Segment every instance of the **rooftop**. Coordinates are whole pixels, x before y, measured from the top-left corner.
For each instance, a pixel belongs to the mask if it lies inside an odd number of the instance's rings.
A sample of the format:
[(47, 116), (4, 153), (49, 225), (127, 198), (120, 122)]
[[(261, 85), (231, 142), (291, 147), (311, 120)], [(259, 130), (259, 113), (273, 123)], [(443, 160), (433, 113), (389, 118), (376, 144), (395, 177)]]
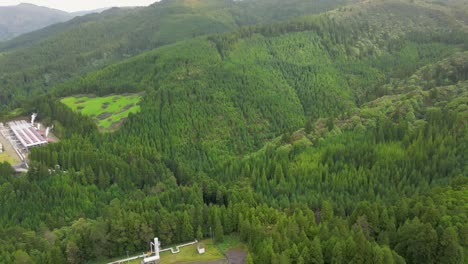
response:
[(8, 123), (8, 125), (20, 142), (25, 148), (29, 148), (46, 144), (48, 143), (46, 139), (29, 123), (23, 120), (19, 121), (13, 121)]

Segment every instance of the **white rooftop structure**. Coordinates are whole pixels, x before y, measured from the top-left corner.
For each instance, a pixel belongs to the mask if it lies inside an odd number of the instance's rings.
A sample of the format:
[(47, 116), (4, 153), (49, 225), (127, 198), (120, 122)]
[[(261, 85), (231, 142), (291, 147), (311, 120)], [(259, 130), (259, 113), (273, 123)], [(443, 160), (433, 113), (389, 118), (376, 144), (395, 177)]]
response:
[(199, 254), (204, 254), (205, 252), (205, 245), (202, 243), (198, 243), (197, 246), (197, 250)]
[(8, 123), (9, 126), (12, 131), (17, 138), (24, 147), (29, 149), (29, 148), (37, 146), (40, 146), (48, 143), (48, 141), (29, 123), (23, 120), (19, 121), (13, 121)]

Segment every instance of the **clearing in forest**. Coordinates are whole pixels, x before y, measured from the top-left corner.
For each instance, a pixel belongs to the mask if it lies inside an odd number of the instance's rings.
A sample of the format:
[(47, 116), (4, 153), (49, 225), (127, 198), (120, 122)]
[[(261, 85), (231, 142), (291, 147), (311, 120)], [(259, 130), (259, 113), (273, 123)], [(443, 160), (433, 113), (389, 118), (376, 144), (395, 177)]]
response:
[(11, 145), (6, 138), (4, 138), (0, 133), (0, 145), (4, 146), (3, 147), (3, 151), (0, 154), (0, 163), (5, 162), (7, 162), (11, 164), (12, 165), (14, 165), (22, 161), (20, 159), (18, 156)]
[(215, 245), (212, 244), (211, 240), (205, 240), (201, 242), (204, 243), (206, 247), (206, 251), (203, 255), (198, 254), (196, 244), (189, 246), (181, 248), (181, 252), (177, 254), (173, 254), (168, 251), (161, 253), (161, 259), (160, 264), (185, 263), (183, 262), (204, 263), (210, 263), (214, 260), (220, 260), (224, 259), (224, 257)]
[(120, 126), (130, 113), (136, 113), (140, 111), (139, 103), (142, 97), (142, 94), (127, 94), (123, 95), (111, 95), (104, 97), (99, 97), (91, 95), (81, 96), (73, 96), (64, 98), (60, 101), (72, 109), (85, 115), (92, 117), (101, 131), (114, 131)]
[(0, 163), (5, 162), (7, 162), (11, 164), (12, 165), (13, 165), (19, 162), (19, 160), (15, 158), (16, 157), (10, 155), (6, 153), (0, 153)]
[[(179, 253), (173, 254), (169, 251), (162, 252), (160, 256), (161, 256), (160, 264), (201, 264), (224, 264), (229, 263), (225, 257), (231, 258), (234, 253), (240, 252), (241, 259), (238, 263), (234, 258), (230, 263), (237, 264), (244, 263), (245, 257), (247, 251), (246, 247), (239, 239), (237, 235), (231, 235), (229, 236), (225, 236), (223, 243), (213, 244), (212, 239), (206, 239), (201, 241), (205, 246), (206, 251), (203, 255), (198, 254), (196, 244), (181, 248)], [(130, 261), (129, 264), (140, 264), (142, 259), (137, 259), (139, 260)], [(108, 263), (109, 261), (104, 262), (95, 262), (98, 263)], [(126, 258), (123, 255), (120, 259)], [(163, 244), (162, 248), (167, 248)]]

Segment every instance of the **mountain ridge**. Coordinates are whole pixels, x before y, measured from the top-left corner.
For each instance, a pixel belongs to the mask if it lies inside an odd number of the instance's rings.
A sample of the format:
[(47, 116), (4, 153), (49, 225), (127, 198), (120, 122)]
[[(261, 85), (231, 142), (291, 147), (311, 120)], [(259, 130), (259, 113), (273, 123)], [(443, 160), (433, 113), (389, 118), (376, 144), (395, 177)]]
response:
[(54, 24), (65, 22), (78, 16), (81, 16), (93, 13), (99, 13), (109, 8), (104, 8), (93, 10), (89, 10), (74, 12), (68, 12), (61, 10), (28, 3), (19, 3), (21, 4), (10, 6), (0, 6), (0, 42), (9, 40), (19, 36), (25, 34), (47, 27)]

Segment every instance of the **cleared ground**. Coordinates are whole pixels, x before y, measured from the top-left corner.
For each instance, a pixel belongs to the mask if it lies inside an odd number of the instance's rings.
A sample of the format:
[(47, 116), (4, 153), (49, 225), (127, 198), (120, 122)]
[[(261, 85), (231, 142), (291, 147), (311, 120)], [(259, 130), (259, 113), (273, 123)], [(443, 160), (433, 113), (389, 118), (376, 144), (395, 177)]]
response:
[[(160, 264), (185, 263), (209, 264), (222, 263), (226, 263), (223, 255), (220, 251), (217, 246), (212, 244), (211, 240), (204, 240), (201, 242), (205, 244), (205, 254), (200, 255), (197, 251), (197, 246), (196, 244), (181, 248), (179, 253), (173, 254), (169, 251), (163, 252), (160, 254), (161, 258)], [(140, 264), (142, 259), (131, 261), (128, 263), (136, 264)], [(118, 259), (122, 259), (126, 257), (122, 257)], [(101, 263), (107, 263), (107, 261)]]
[[(183, 264), (223, 264), (228, 263), (226, 256), (231, 260), (231, 263), (239, 264), (244, 263), (246, 253), (245, 246), (240, 241), (237, 236), (226, 236), (223, 243), (214, 245), (210, 238), (202, 241), (205, 245), (206, 252), (202, 255), (198, 254), (196, 247), (196, 245), (193, 245), (181, 248), (180, 254), (173, 254), (169, 251), (161, 253), (161, 259), (160, 264), (174, 264), (178, 263)], [(136, 264), (141, 264), (141, 259), (129, 262), (129, 263)], [(97, 262), (100, 263), (107, 263), (108, 261), (103, 262)], [(123, 260), (124, 257), (118, 258)], [(163, 249), (167, 247), (163, 245)]]
[(0, 153), (0, 162), (5, 162), (5, 161), (11, 164), (12, 165), (14, 165), (20, 162), (21, 161), (17, 154), (11, 145), (8, 141), (8, 140), (3, 137), (4, 136), (0, 134), (0, 142), (3, 146), (3, 153)]
[(64, 98), (60, 101), (75, 111), (80, 112), (85, 115), (92, 117), (94, 121), (98, 124), (99, 129), (102, 131), (112, 131), (117, 129), (128, 116), (131, 113), (136, 113), (140, 111), (140, 107), (138, 104), (141, 99), (141, 94), (129, 94), (125, 95), (112, 95), (104, 97), (98, 97), (90, 95), (85, 96), (69, 97)]
[(196, 245), (193, 245), (182, 248), (180, 253), (176, 254), (172, 254), (171, 252), (163, 252), (161, 255), (161, 264), (182, 263), (187, 262), (191, 262), (196, 261), (196, 263), (208, 263), (204, 261), (223, 259), (224, 257), (215, 245), (212, 244), (211, 240), (204, 240), (203, 243), (205, 244), (206, 250), (205, 254), (200, 255), (197, 251)]

